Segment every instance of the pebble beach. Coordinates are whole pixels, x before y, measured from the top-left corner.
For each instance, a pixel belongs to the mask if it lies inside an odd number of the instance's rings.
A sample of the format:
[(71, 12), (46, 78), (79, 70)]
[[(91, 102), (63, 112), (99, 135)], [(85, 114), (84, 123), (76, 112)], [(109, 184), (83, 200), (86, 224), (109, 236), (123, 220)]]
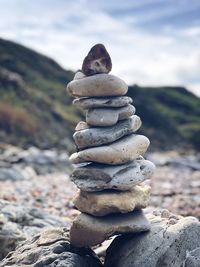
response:
[[(10, 179), (0, 181), (0, 199), (2, 199), (26, 206), (31, 206), (43, 209), (54, 215), (71, 220), (79, 213), (74, 207), (72, 202), (73, 198), (76, 195), (77, 187), (70, 181), (69, 174), (71, 170), (66, 161), (66, 171), (55, 171), (51, 173), (41, 174), (37, 175), (36, 173), (24, 179), (19, 179), (14, 181)], [(200, 170), (198, 169), (199, 163), (195, 162), (195, 167), (182, 165), (177, 163), (177, 157), (172, 158), (170, 153), (171, 164), (166, 160), (163, 162), (157, 162), (156, 170), (151, 180), (146, 182), (152, 187), (149, 209), (160, 208), (167, 209), (174, 213), (186, 216), (191, 215), (200, 218)], [(166, 159), (166, 153), (160, 153), (159, 159)], [(179, 157), (179, 163), (184, 161), (186, 157)], [(194, 159), (198, 160), (198, 155), (192, 160), (194, 164)], [(152, 160), (155, 159), (154, 155), (151, 156)]]

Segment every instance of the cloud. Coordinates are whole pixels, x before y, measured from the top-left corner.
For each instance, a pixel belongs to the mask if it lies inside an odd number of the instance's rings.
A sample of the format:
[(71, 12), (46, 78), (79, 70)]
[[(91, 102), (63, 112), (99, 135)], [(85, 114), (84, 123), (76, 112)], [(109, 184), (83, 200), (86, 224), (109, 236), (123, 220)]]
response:
[[(22, 0), (13, 0), (14, 6), (8, 5), (8, 1), (0, 0), (1, 7), (3, 7), (0, 12), (1, 18), (0, 33), (2, 37), (14, 40), (24, 44), (56, 59), (60, 64), (66, 68), (75, 70), (81, 67), (82, 60), (87, 53), (91, 46), (98, 42), (104, 43), (110, 52), (113, 60), (113, 73), (120, 76), (130, 84), (136, 83), (143, 85), (186, 85), (200, 95), (200, 79), (199, 75), (200, 63), (200, 25), (191, 26), (182, 28), (173, 26), (166, 24), (156, 28), (153, 31), (148, 29), (148, 25), (140, 27), (136, 24), (141, 24), (144, 13), (134, 14), (131, 23), (128, 19), (130, 14), (123, 13), (123, 16), (116, 16), (111, 11), (117, 8), (119, 11), (122, 3), (116, 4), (116, 1), (109, 1), (105, 2), (95, 1), (87, 1), (45, 0), (41, 1), (37, 0), (33, 2)], [(151, 1), (145, 0), (142, 5), (135, 1), (126, 1), (123, 6), (125, 10), (129, 8), (146, 8), (151, 4), (155, 5), (157, 1)], [(149, 22), (156, 21), (157, 15), (152, 13), (152, 8), (148, 19)], [(173, 8), (170, 6), (165, 13), (165, 16)], [(134, 24), (132, 21), (139, 21)], [(161, 11), (160, 15), (164, 16)]]

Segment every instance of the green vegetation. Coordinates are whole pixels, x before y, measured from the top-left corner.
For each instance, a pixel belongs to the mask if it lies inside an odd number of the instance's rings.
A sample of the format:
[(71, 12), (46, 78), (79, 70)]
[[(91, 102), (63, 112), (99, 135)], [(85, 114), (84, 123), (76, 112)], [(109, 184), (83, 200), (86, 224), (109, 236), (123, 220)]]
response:
[[(71, 105), (72, 98), (68, 96), (65, 89), (66, 85), (73, 77), (73, 73), (63, 69), (54, 61), (20, 45), (0, 39), (0, 141), (5, 142), (10, 142), (14, 144), (23, 146), (34, 145), (41, 147), (64, 147), (69, 148), (75, 125), (83, 117), (83, 113)], [(156, 88), (131, 86), (128, 94), (132, 97), (137, 110), (137, 114), (141, 116), (143, 125), (140, 131), (150, 138), (152, 144), (151, 148), (160, 149), (183, 148), (200, 148), (200, 99), (181, 87), (162, 87)]]
[(66, 84), (72, 79), (73, 75), (72, 71), (67, 71), (61, 68), (57, 63), (50, 59), (18, 44), (0, 39), (0, 93), (1, 97), (0, 108), (0, 141), (13, 143), (17, 145), (28, 145), (32, 144), (41, 147), (58, 146), (62, 144), (67, 146), (69, 138), (71, 137), (75, 125), (79, 119), (78, 111), (75, 111), (71, 104), (72, 99), (66, 94)]
[(172, 148), (183, 149), (192, 147), (196, 149), (200, 149), (200, 99), (182, 87), (140, 87), (135, 85), (129, 88), (129, 96), (133, 97), (133, 102), (136, 107), (136, 111), (139, 116), (141, 116), (143, 123), (143, 127), (141, 128), (141, 132), (147, 135), (150, 139), (154, 147), (162, 149), (170, 149)]

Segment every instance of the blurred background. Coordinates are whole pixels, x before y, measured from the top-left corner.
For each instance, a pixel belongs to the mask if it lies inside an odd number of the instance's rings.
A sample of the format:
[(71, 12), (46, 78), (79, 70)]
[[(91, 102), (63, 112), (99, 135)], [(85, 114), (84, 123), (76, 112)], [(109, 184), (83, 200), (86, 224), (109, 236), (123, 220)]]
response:
[(72, 99), (66, 92), (66, 85), (73, 78), (74, 72), (81, 68), (82, 62), (91, 47), (97, 43), (103, 43), (109, 52), (113, 62), (112, 73), (124, 79), (129, 85), (129, 94), (132, 98), (137, 113), (144, 123), (139, 131), (150, 138), (151, 144), (147, 157), (158, 166), (150, 183), (152, 187), (151, 207), (167, 208), (176, 213), (200, 217), (200, 85), (200, 2), (196, 0), (155, 0), (99, 1), (45, 0), (41, 1), (11, 0), (0, 0), (0, 154), (0, 198), (21, 205), (27, 205), (44, 209), (57, 216), (71, 218), (76, 214), (71, 200), (76, 188), (70, 183), (68, 174), (72, 170), (67, 157), (74, 149), (72, 135), (77, 122), (84, 117), (84, 113), (71, 105)]

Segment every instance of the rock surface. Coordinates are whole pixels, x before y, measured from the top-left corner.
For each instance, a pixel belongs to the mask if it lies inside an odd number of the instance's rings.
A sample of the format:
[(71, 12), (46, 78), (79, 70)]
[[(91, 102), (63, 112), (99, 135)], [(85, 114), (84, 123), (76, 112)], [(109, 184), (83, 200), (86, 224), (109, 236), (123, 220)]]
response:
[(103, 108), (89, 109), (86, 113), (86, 120), (87, 124), (95, 126), (108, 126), (115, 125), (119, 120), (123, 120), (126, 119), (131, 116), (135, 113), (135, 107), (131, 105), (127, 105), (127, 106), (119, 108)]
[(100, 73), (108, 73), (111, 71), (112, 67), (112, 62), (110, 56), (105, 47), (103, 44), (95, 44), (90, 50), (88, 54), (85, 58), (82, 65), (82, 70), (85, 75), (88, 76)]
[(96, 216), (102, 216), (113, 213), (127, 213), (132, 211), (135, 209), (141, 209), (147, 207), (149, 201), (150, 195), (150, 186), (135, 186), (129, 191), (118, 192), (114, 190), (108, 191), (105, 190), (103, 191), (91, 193), (92, 192), (79, 191), (74, 201), (74, 204), (79, 211), (87, 213)]
[(155, 167), (153, 163), (149, 161), (143, 159), (139, 159), (127, 164), (113, 166), (96, 164), (92, 164), (81, 167), (75, 168), (71, 175), (71, 179), (77, 186), (80, 190), (91, 192), (96, 191), (100, 191), (106, 189), (114, 189), (123, 191), (130, 190), (136, 185), (146, 180), (151, 178)]
[(200, 265), (200, 247), (197, 248), (191, 251), (187, 252), (186, 257), (186, 259), (184, 263), (185, 264), (184, 267), (199, 267)]
[(92, 98), (80, 98), (73, 100), (73, 104), (81, 107), (85, 109), (93, 108), (97, 108), (108, 107), (106, 108), (115, 107), (122, 107), (132, 103), (132, 98), (131, 98), (127, 96), (121, 96), (117, 97), (110, 97)]
[(20, 266), (43, 267), (51, 267), (56, 266), (60, 267), (64, 266), (68, 267), (98, 267), (102, 266), (99, 260), (92, 250), (88, 248), (87, 249), (81, 248), (83, 249), (73, 247), (69, 242), (68, 231), (63, 228), (56, 228), (52, 229), (46, 230), (40, 234), (36, 236), (31, 240), (28, 240), (19, 246), (14, 252), (10, 253), (8, 257), (3, 260), (0, 264), (1, 267), (13, 266), (14, 267)]
[(99, 74), (95, 75), (76, 80), (71, 81), (67, 86), (68, 93), (74, 96), (81, 97), (87, 97), (106, 96), (115, 96), (124, 95), (128, 92), (128, 87), (124, 81), (117, 77), (113, 75), (107, 74)]
[(137, 115), (133, 115), (133, 116), (125, 120), (121, 121), (119, 121), (116, 125), (108, 127), (104, 127), (88, 128), (81, 130), (80, 129), (80, 124), (79, 127), (79, 131), (75, 132), (73, 136), (76, 145), (79, 149), (83, 149), (85, 148), (98, 146), (114, 142), (115, 141), (126, 135), (130, 134), (136, 131), (140, 128), (141, 124), (141, 120), (140, 119)]
[(113, 165), (122, 164), (128, 162), (137, 158), (141, 155), (144, 155), (150, 143), (148, 138), (142, 135), (136, 135), (132, 134), (119, 140), (111, 144), (98, 147), (90, 148), (74, 153), (70, 156), (70, 161), (72, 164), (76, 164), (86, 162), (95, 162), (109, 164)]
[(0, 255), (0, 259), (4, 258), (10, 251), (14, 250), (17, 245), (22, 241), (33, 236), (41, 231), (42, 228), (48, 227), (53, 227), (64, 226), (69, 228), (69, 222), (68, 222), (57, 217), (49, 214), (40, 209), (33, 208), (29, 208), (24, 205), (22, 206), (11, 203), (7, 201), (0, 200), (0, 242), (1, 246)]
[(149, 222), (144, 215), (141, 210), (125, 214), (113, 214), (102, 217), (97, 217), (89, 215), (82, 213), (75, 219), (70, 230), (70, 240), (72, 245), (79, 247), (88, 247), (96, 245), (102, 243), (103, 241), (116, 234), (131, 232), (139, 232), (148, 231), (150, 228)]
[(147, 233), (136, 234), (132, 235), (126, 235), (116, 238), (108, 249), (105, 262), (105, 267), (139, 267), (143, 266), (148, 267), (156, 267), (160, 266), (175, 267), (185, 266), (184, 263), (188, 253), (198, 247), (200, 243), (200, 223), (195, 217), (183, 217), (174, 215), (165, 210), (160, 213), (158, 212), (156, 216), (152, 215), (148, 216), (151, 223), (151, 231)]

